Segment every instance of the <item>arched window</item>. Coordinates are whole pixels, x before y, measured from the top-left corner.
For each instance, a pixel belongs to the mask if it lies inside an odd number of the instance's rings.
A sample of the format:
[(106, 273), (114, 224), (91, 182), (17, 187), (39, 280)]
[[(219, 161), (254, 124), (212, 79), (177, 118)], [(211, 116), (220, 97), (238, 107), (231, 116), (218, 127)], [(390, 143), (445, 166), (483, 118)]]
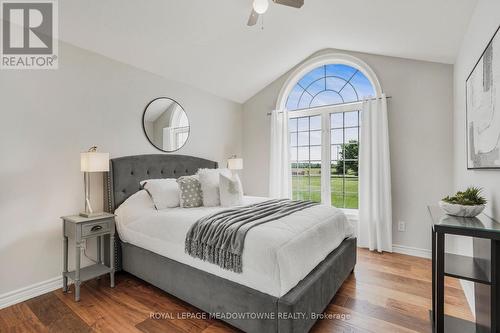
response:
[(326, 54), (312, 59), (299, 66), (288, 79), (281, 91), (277, 108), (289, 110), (290, 153), (292, 172), (292, 193), (294, 199), (313, 200), (345, 209), (357, 210), (358, 206), (358, 159), (360, 116), (363, 100), (379, 96), (382, 92), (378, 80), (372, 70), (363, 62), (356, 58), (338, 54)]
[(170, 122), (171, 126), (170, 130), (171, 132), (171, 136), (172, 144), (176, 147), (181, 147), (186, 141), (188, 137), (189, 133), (189, 124), (187, 116), (185, 112), (181, 106), (177, 104), (171, 113), (171, 120)]
[(371, 83), (367, 77), (359, 70), (353, 67), (342, 64), (326, 64), (318, 67), (309, 72), (300, 79), (293, 88), (287, 98), (286, 107), (290, 111), (330, 105), (337, 105), (346, 103), (357, 102), (364, 99), (375, 96), (375, 92)]

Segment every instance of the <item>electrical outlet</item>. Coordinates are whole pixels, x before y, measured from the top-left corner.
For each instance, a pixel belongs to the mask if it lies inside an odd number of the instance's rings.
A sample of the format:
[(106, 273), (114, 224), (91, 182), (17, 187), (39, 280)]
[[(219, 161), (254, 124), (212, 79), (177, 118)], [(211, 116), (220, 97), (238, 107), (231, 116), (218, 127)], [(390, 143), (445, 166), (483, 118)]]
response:
[(406, 230), (406, 222), (402, 221), (399, 221), (398, 224), (398, 231), (401, 232), (405, 232)]

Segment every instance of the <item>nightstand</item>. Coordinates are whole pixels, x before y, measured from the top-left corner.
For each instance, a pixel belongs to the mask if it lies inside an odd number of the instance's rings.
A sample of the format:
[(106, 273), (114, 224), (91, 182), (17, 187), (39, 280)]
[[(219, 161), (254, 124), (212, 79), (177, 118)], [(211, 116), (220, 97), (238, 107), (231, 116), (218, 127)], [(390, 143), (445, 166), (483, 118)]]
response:
[[(87, 218), (78, 215), (61, 217), (63, 221), (63, 291), (67, 293), (68, 287), (68, 278), (74, 281), (75, 287), (75, 301), (80, 301), (80, 288), (81, 282), (95, 278), (105, 274), (110, 274), (111, 287), (114, 288), (114, 275), (115, 271), (114, 262), (114, 249), (115, 227), (114, 219), (115, 215), (106, 213), (96, 217)], [(89, 238), (97, 238), (97, 263), (87, 267), (80, 268), (80, 259), (85, 250), (84, 243)], [(75, 239), (75, 270), (68, 273), (68, 238), (71, 237)], [(109, 267), (104, 264), (104, 236), (109, 235)]]

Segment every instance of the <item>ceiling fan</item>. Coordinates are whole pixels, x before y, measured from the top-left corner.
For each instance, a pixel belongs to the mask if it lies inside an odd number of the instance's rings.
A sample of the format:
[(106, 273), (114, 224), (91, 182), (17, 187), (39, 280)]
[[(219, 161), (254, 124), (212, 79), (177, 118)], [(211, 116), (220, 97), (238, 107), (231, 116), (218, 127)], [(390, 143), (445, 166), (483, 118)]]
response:
[[(253, 5), (252, 11), (249, 18), (247, 25), (249, 26), (253, 26), (257, 23), (260, 16), (264, 14), (267, 10), (269, 6), (269, 0), (254, 0)], [(292, 7), (297, 8), (301, 8), (304, 4), (304, 0), (271, 0), (275, 3), (278, 4)]]

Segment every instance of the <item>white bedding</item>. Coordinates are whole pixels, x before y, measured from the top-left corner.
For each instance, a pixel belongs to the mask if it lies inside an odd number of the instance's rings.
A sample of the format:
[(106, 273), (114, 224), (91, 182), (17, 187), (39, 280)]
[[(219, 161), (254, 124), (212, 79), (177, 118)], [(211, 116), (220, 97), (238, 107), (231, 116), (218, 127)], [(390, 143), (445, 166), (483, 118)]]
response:
[[(311, 207), (275, 221), (264, 224), (250, 230), (247, 234), (242, 259), (244, 272), (238, 273), (224, 270), (218, 266), (187, 255), (184, 251), (185, 237), (191, 225), (201, 217), (226, 208), (220, 207), (172, 208), (156, 211), (153, 206), (149, 197), (145, 191), (140, 191), (129, 198), (115, 211), (118, 232), (121, 240), (177, 261), (276, 297), (282, 296), (290, 290), (347, 237), (352, 235), (353, 229), (342, 211), (336, 208), (320, 205)], [(244, 205), (266, 200), (267, 198), (251, 197), (244, 197)]]

